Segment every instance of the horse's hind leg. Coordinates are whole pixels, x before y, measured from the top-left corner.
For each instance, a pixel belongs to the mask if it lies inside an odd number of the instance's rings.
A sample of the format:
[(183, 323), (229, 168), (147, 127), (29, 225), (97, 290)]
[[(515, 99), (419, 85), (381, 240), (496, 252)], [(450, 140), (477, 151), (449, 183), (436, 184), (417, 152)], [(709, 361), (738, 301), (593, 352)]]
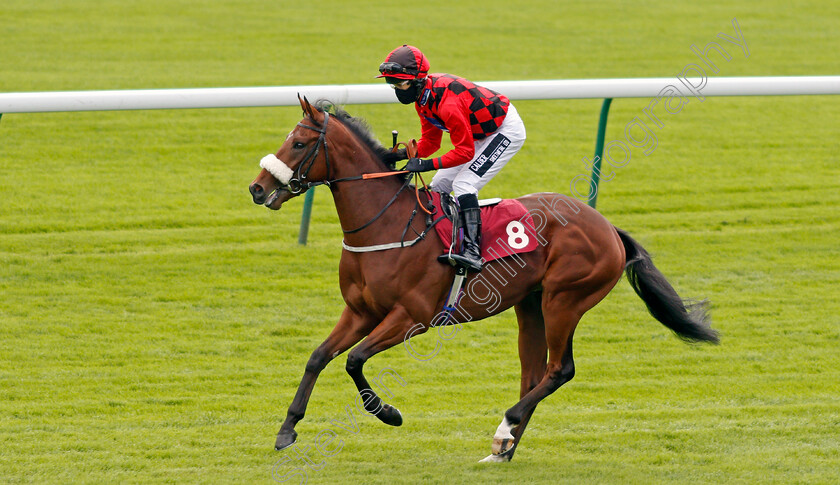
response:
[(492, 454), (481, 461), (507, 461), (512, 457), (512, 453), (522, 434), (524, 427), (539, 402), (574, 377), (575, 370), (572, 353), (572, 340), (575, 328), (583, 312), (577, 310), (578, 305), (570, 305), (569, 301), (577, 301), (568, 292), (551, 296), (544, 295), (542, 303), (542, 312), (545, 329), (545, 338), (543, 345), (547, 345), (549, 353), (547, 365), (542, 366), (546, 370), (538, 384), (525, 394), (518, 403), (507, 411), (494, 436)]
[[(514, 306), (519, 324), (519, 355), (521, 366), (521, 377), (520, 400), (539, 384), (546, 372), (547, 347), (544, 323), (541, 307), (542, 292), (530, 293), (522, 302)], [(513, 438), (513, 445), (508, 449), (505, 441), (500, 442), (507, 450), (503, 455), (490, 455), (484, 460), (491, 461), (508, 461), (512, 458), (519, 443), (529, 420), (535, 409), (531, 409), (516, 427), (511, 430)]]

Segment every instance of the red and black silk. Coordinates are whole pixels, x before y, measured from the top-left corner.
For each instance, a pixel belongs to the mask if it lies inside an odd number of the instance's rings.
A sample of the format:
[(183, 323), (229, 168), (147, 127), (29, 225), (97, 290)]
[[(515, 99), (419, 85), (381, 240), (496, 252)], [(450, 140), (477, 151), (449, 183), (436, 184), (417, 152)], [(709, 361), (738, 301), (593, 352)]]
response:
[(475, 153), (474, 142), (485, 138), (498, 130), (504, 120), (510, 103), (508, 98), (489, 89), (476, 85), (465, 79), (449, 74), (430, 74), (427, 79), (424, 90), (415, 105), (417, 112), (421, 119), (421, 138), (418, 144), (418, 156), (425, 158), (439, 150), (443, 131), (448, 131), (454, 148), (442, 156), (432, 159), (436, 168), (447, 168), (457, 166), (471, 161)]

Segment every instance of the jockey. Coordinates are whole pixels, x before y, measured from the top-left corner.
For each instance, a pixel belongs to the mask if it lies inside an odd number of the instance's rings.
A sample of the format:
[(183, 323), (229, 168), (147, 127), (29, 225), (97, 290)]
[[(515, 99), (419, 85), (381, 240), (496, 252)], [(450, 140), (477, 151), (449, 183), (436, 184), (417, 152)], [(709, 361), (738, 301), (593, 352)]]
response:
[[(417, 158), (411, 158), (404, 169), (413, 172), (438, 170), (431, 182), (432, 189), (444, 193), (453, 192), (458, 201), (465, 230), (465, 237), (461, 255), (452, 255), (456, 262), (472, 271), (481, 271), (482, 261), (480, 248), (481, 220), (477, 192), (501, 170), (523, 145), (526, 137), (524, 125), (516, 110), (507, 97), (454, 75), (441, 73), (429, 74), (429, 62), (422, 52), (414, 46), (403, 45), (391, 51), (379, 68), (381, 75), (395, 91), (398, 100), (404, 104), (414, 104), (421, 121), (421, 136), (417, 148)], [(438, 157), (428, 158), (440, 149), (443, 131), (448, 132), (454, 149)], [(407, 159), (407, 154), (404, 148), (391, 155), (389, 162)]]

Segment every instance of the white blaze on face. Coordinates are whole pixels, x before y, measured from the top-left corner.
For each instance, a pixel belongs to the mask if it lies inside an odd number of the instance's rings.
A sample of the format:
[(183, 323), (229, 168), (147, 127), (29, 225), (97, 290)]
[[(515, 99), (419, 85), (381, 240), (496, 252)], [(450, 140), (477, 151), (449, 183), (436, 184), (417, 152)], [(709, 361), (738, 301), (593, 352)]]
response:
[(260, 167), (268, 171), (283, 185), (288, 185), (294, 173), (290, 168), (273, 154), (269, 154), (262, 158), (260, 162)]

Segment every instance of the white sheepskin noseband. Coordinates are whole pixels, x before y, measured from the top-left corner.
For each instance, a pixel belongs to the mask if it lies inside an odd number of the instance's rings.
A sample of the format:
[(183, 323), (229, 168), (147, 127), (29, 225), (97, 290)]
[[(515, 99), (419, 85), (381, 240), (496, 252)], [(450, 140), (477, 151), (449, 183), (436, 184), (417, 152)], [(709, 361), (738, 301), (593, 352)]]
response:
[(260, 167), (266, 170), (270, 173), (283, 185), (288, 185), (294, 173), (290, 168), (273, 154), (269, 154), (262, 158), (260, 162)]

